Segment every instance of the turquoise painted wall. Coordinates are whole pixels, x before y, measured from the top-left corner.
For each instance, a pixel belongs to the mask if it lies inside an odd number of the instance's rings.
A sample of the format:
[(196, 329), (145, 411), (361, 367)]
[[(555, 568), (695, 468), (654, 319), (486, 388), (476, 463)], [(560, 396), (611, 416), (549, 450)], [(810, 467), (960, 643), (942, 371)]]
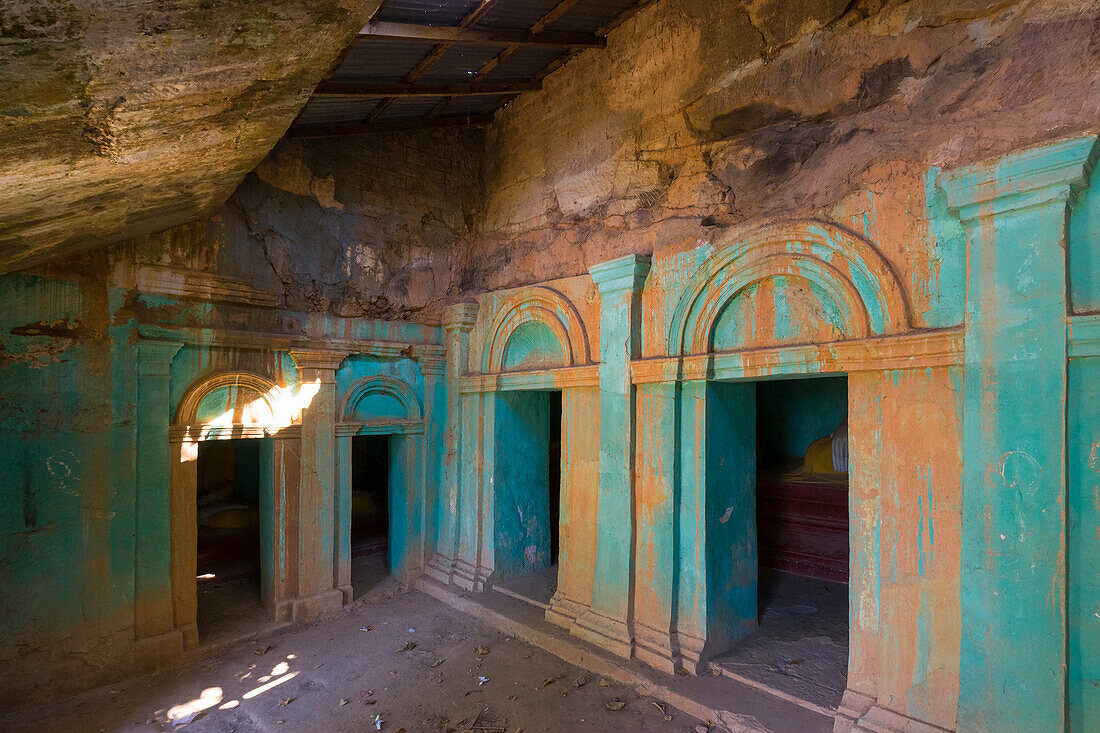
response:
[(550, 432), (550, 392), (501, 392), (496, 398), (496, 464), (493, 474), (494, 518), (494, 580), (502, 580), (525, 575), (550, 566), (549, 448)]
[(706, 500), (705, 504), (707, 613), (707, 650), (718, 654), (726, 650), (733, 643), (757, 628), (758, 577), (758, 557), (756, 523), (756, 434), (757, 384), (751, 382), (729, 383), (710, 382), (706, 392)]
[[(0, 684), (12, 695), (53, 684), (55, 690), (75, 689), (134, 669), (134, 604), (140, 578), (159, 593), (169, 582), (135, 566), (137, 547), (160, 548), (166, 538), (146, 536), (139, 520), (137, 467), (146, 444), (138, 433), (138, 327), (168, 338), (182, 338), (181, 327), (218, 344), (220, 331), (284, 333), (293, 338), (365, 338), (439, 345), (440, 330), (432, 327), (353, 320), (275, 310), (189, 302), (108, 287), (107, 258), (94, 255), (76, 272), (57, 277), (29, 274), (0, 276), (0, 436), (0, 622), (0, 659), (17, 660), (0, 671)], [(200, 377), (231, 368), (266, 375), (296, 391), (299, 374), (289, 353), (184, 346), (172, 363), (168, 403), (163, 406), (163, 426), (184, 392)], [(423, 402), (425, 386), (416, 364), (405, 358), (381, 360), (356, 356), (338, 374), (339, 390), (366, 374), (385, 373), (408, 382)], [(442, 418), (428, 421), (425, 439), (428, 445), (441, 445)], [(423, 465), (430, 476), (439, 476), (442, 459), (430, 454)], [(260, 485), (271, 485), (270, 462), (260, 461)], [(441, 379), (435, 389), (436, 407), (446, 406)], [(409, 508), (413, 526), (422, 520), (420, 508)], [(265, 555), (271, 555), (273, 538), (263, 538)]]
[(758, 382), (756, 390), (757, 408), (757, 427), (761, 456), (766, 465), (781, 457), (801, 459), (812, 442), (831, 433), (846, 418), (848, 409), (847, 377), (824, 377), (809, 379), (796, 379)]
[(1068, 480), (1067, 553), (1067, 596), (1068, 656), (1067, 683), (1069, 730), (1073, 733), (1084, 733), (1100, 730), (1100, 593), (1100, 420), (1100, 357), (1072, 358), (1069, 363), (1067, 390), (1067, 426), (1068, 430), (1067, 473)]
[(1100, 312), (1100, 175), (1073, 203), (1069, 229), (1068, 259), (1069, 269), (1070, 301), (1075, 312)]

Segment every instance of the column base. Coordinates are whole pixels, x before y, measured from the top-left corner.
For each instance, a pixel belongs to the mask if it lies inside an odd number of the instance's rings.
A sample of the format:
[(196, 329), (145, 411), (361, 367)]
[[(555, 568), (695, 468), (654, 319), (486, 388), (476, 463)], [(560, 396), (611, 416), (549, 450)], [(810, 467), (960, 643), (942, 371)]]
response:
[(158, 665), (181, 654), (185, 648), (185, 640), (181, 629), (173, 629), (169, 631), (155, 635), (135, 639), (134, 646), (134, 654), (137, 664), (143, 667), (150, 667)]
[(629, 658), (633, 656), (634, 650), (634, 638), (632, 625), (620, 620), (611, 618), (603, 615), (594, 610), (590, 609), (580, 617), (570, 628), (571, 634), (620, 657)]
[(475, 566), (462, 560), (456, 560), (452, 577), (452, 583), (461, 588), (468, 591), (480, 592), (486, 590), (489, 586), (489, 578), (492, 571), (482, 566)]
[(677, 651), (673, 635), (666, 630), (658, 629), (636, 621), (634, 625), (635, 641), (634, 655), (637, 659), (653, 668), (666, 673), (675, 673), (677, 665)]
[(188, 650), (196, 648), (199, 644), (199, 640), (197, 628), (197, 624), (193, 622), (188, 624), (178, 627), (177, 631), (181, 634), (184, 650)]
[(588, 605), (571, 600), (559, 591), (554, 594), (549, 603), (549, 607), (545, 614), (545, 621), (566, 629), (571, 628), (578, 618), (590, 610)]
[(350, 584), (338, 586), (337, 589), (342, 593), (342, 605), (347, 605), (351, 603), (354, 598), (354, 593), (353, 588)]
[(310, 622), (339, 611), (343, 605), (343, 594), (340, 589), (336, 588), (307, 597), (295, 599), (291, 602), (291, 619), (296, 623)]
[(672, 635), (673, 647), (678, 655), (679, 666), (693, 675), (698, 675), (708, 667), (708, 659), (714, 653), (705, 651), (706, 640), (684, 632), (677, 632)]
[(866, 712), (850, 730), (854, 733), (953, 733), (950, 729), (945, 728), (901, 714), (875, 704)]
[(874, 695), (847, 688), (844, 693), (835, 715), (834, 733), (849, 733), (855, 729), (858, 722), (874, 705), (876, 699)]
[(446, 557), (439, 553), (435, 553), (428, 563), (425, 572), (428, 576), (440, 583), (446, 585), (451, 584), (455, 566), (455, 561)]

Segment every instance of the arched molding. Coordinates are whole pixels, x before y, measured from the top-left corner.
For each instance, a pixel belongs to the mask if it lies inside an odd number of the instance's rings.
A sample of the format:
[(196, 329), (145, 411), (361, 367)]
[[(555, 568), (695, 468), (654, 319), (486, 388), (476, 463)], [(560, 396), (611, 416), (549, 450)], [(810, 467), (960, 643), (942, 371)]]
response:
[[(183, 426), (191, 426), (199, 424), (198, 411), (204, 399), (219, 389), (232, 387), (257, 393), (265, 403), (271, 415), (275, 417), (277, 424), (270, 427), (278, 427), (298, 423), (299, 417), (287, 410), (288, 391), (265, 377), (245, 372), (225, 372), (201, 380), (188, 389), (181, 399), (171, 424)], [(280, 415), (286, 418), (279, 421)]]
[(845, 315), (844, 334), (847, 340), (907, 332), (910, 328), (909, 309), (901, 283), (888, 263), (867, 240), (841, 227), (816, 220), (801, 220), (767, 226), (745, 235), (740, 235), (730, 244), (719, 247), (690, 279), (675, 309), (669, 331), (669, 353), (674, 356), (707, 353), (712, 350), (714, 324), (725, 306), (744, 289), (763, 280), (783, 275), (802, 278), (820, 287)]
[(484, 373), (493, 373), (502, 371), (506, 347), (511, 336), (521, 324), (533, 321), (541, 322), (552, 331), (560, 343), (566, 366), (575, 366), (589, 363), (588, 341), (583, 323), (575, 307), (560, 292), (544, 286), (533, 286), (515, 293), (498, 309), (488, 332), (482, 365)]
[(409, 385), (402, 381), (388, 376), (375, 376), (362, 379), (354, 384), (344, 400), (338, 413), (344, 423), (360, 423), (364, 421), (354, 419), (355, 408), (361, 400), (369, 396), (378, 394), (393, 397), (403, 406), (405, 413), (404, 419), (410, 421), (421, 421), (423, 416), (420, 402), (415, 392)]

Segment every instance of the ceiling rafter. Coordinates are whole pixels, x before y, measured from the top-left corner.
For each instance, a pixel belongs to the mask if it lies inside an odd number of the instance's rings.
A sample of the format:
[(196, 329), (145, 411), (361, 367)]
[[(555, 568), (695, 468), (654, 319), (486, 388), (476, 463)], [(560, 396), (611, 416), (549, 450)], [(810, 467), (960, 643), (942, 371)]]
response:
[[(530, 4), (520, 0), (483, 0), (456, 22), (454, 10), (439, 26), (421, 20), (431, 16), (422, 0), (383, 0), (379, 10), (357, 35), (356, 42), (366, 48), (366, 56), (355, 55), (315, 90), (316, 105), (307, 107), (292, 130), (296, 136), (317, 137), (383, 130), (446, 126), (471, 119), (481, 124), (522, 93), (539, 89), (544, 78), (584, 50), (606, 47), (606, 33), (653, 0), (560, 0), (526, 30), (511, 17), (513, 5), (518, 13), (529, 12)], [(552, 60), (536, 72), (525, 71), (518, 75), (512, 70), (545, 56), (545, 50), (517, 56), (522, 50), (549, 49)], [(348, 119), (359, 99), (376, 101), (353, 123)], [(460, 50), (459, 57), (479, 59), (472, 67), (447, 51)], [(556, 23), (576, 8), (567, 23)], [(393, 107), (401, 100), (409, 100), (400, 106), (401, 114)], [(501, 70), (512, 81), (500, 82)], [(476, 50), (489, 47), (488, 54)]]
[[(580, 0), (563, 0), (533, 25), (530, 31), (532, 35), (540, 33), (574, 6)], [(522, 46), (515, 44), (511, 44), (504, 49), (495, 57), (488, 62), (471, 77), (474, 81), (482, 79), (519, 50)], [(428, 114), (429, 118), (435, 117), (442, 113), (454, 98), (441, 100)], [(516, 95), (510, 95), (494, 108), (493, 113), (501, 106), (514, 99)]]
[(316, 97), (396, 98), (407, 97), (425, 97), (494, 96), (504, 94), (516, 94), (528, 91), (538, 91), (541, 87), (541, 82), (509, 82), (499, 83), (481, 82), (440, 84), (406, 83), (391, 83), (351, 80), (331, 80), (320, 83), (313, 93)]
[(359, 37), (372, 39), (421, 40), (452, 44), (483, 45), (554, 46), (580, 48), (601, 48), (606, 46), (606, 40), (596, 34), (582, 33), (559, 33), (547, 31), (536, 32), (492, 29), (488, 30), (460, 27), (423, 25), (382, 21), (371, 21), (360, 31)]
[[(405, 83), (414, 83), (427, 73), (451, 46), (450, 41), (436, 45), (432, 50), (405, 78)], [(482, 0), (477, 7), (465, 16), (459, 24), (458, 28), (469, 28), (483, 18), (501, 0)], [(397, 97), (390, 97), (383, 100), (372, 112), (368, 118), (367, 123), (375, 123), (395, 102)]]
[(493, 118), (491, 114), (475, 115), (451, 116), (433, 119), (400, 120), (371, 123), (359, 123), (347, 125), (310, 125), (291, 127), (287, 133), (288, 137), (307, 139), (358, 135), (379, 132), (388, 132), (435, 128), (482, 126), (491, 124)]

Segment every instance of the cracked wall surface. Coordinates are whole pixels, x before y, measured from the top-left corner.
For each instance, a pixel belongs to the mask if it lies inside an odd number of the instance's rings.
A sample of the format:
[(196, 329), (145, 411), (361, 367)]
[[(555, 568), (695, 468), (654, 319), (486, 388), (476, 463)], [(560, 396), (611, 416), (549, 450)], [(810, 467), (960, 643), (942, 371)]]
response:
[(459, 292), (456, 254), (463, 249), (478, 215), (483, 135), (479, 129), (453, 131), (429, 131), (324, 141), (284, 139), (241, 184), (226, 204), (213, 218), (115, 247), (117, 258), (234, 278), (275, 296), (279, 307), (313, 313), (437, 324), (443, 300)]
[(0, 273), (20, 269), (52, 257), (108, 244), (211, 216), (280, 138), (314, 87), (380, 0), (257, 3), (244, 0), (173, 0), (166, 2), (63, 0), (14, 0), (0, 5)]

